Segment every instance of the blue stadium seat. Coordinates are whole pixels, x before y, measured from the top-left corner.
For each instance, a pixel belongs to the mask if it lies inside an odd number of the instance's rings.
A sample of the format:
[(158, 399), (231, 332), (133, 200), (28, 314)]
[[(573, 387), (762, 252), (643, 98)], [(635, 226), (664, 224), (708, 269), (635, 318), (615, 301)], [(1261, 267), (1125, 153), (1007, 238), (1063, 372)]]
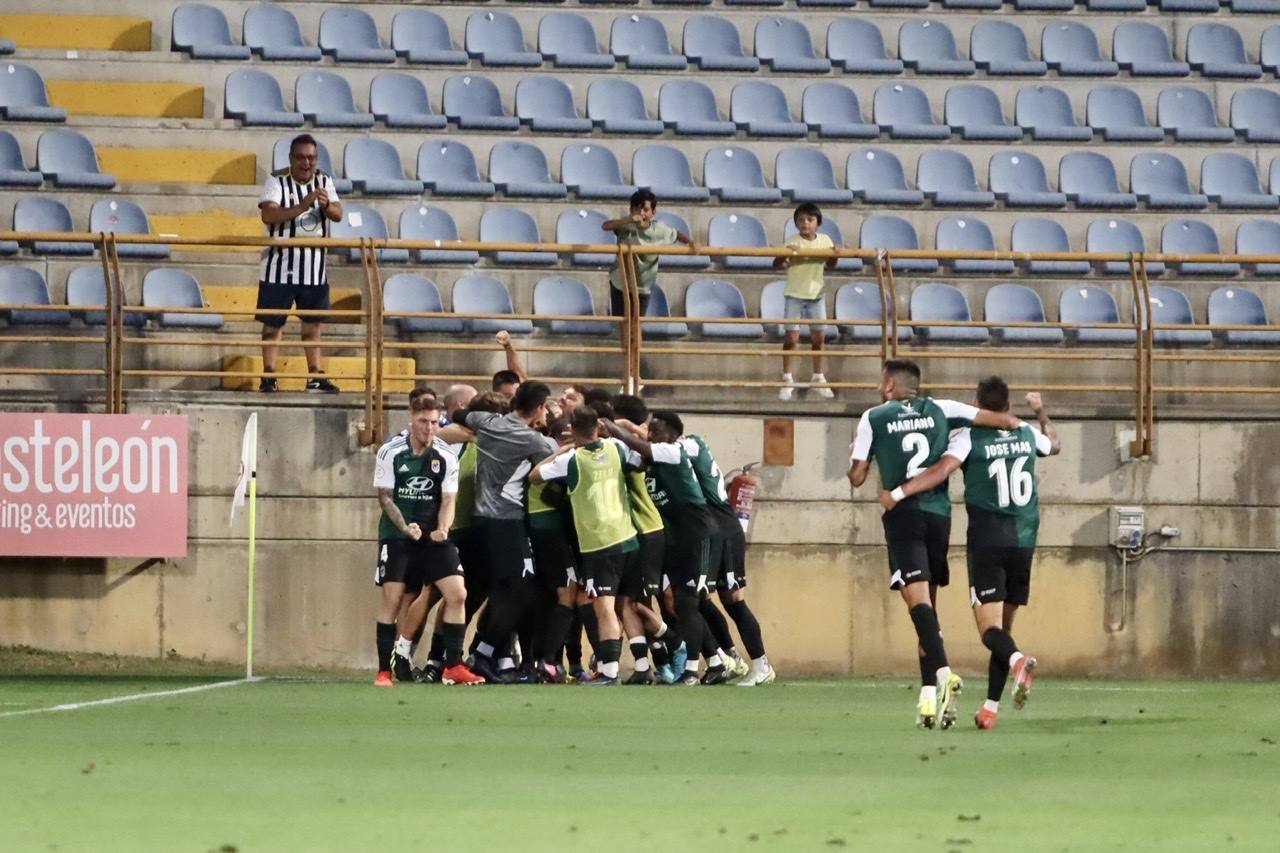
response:
[(319, 30), (319, 45), (322, 52), (341, 62), (393, 63), (397, 59), (394, 50), (382, 46), (375, 23), (368, 13), (356, 8), (331, 8), (322, 13)]
[(1095, 208), (1135, 208), (1138, 200), (1134, 194), (1123, 192), (1120, 187), (1114, 166), (1108, 157), (1089, 151), (1074, 151), (1063, 156), (1059, 162), (1059, 189), (1077, 206)]
[[(1280, 223), (1273, 220), (1255, 219), (1243, 222), (1238, 227), (1236, 233), (1236, 253), (1244, 255), (1280, 255)], [(1280, 263), (1257, 263), (1246, 265), (1255, 276), (1280, 276)]]
[(50, 105), (44, 81), (40, 74), (30, 66), (18, 63), (8, 63), (5, 67), (6, 73), (0, 75), (0, 116), (10, 121), (62, 122), (66, 120), (65, 110)]
[[(1118, 26), (1113, 33), (1113, 58), (1120, 67), (1136, 77), (1184, 77), (1190, 74), (1190, 64), (1175, 60), (1166, 31), (1154, 24), (1143, 22), (1129, 22)], [(1145, 10), (1145, 0), (1136, 0), (1142, 4)]]
[(643, 95), (635, 84), (627, 80), (614, 79), (592, 81), (587, 90), (587, 115), (595, 125), (607, 133), (653, 135), (662, 134), (664, 126), (662, 122), (649, 117), (646, 110)]
[(16, 45), (14, 41), (7, 39), (0, 39), (0, 55), (8, 55), (13, 54), (16, 50)]
[(849, 204), (853, 198), (852, 192), (836, 185), (833, 167), (823, 152), (815, 147), (795, 146), (780, 150), (775, 161), (775, 181), (780, 191), (792, 202), (811, 202), (819, 204)]
[[(941, 220), (938, 224), (935, 235), (935, 248), (940, 251), (960, 251), (993, 252), (997, 250), (991, 230), (985, 223), (975, 217), (954, 217)], [(956, 259), (944, 262), (954, 273), (995, 274), (1011, 273), (1014, 269), (1014, 261), (986, 259)]]
[[(743, 213), (722, 213), (713, 217), (708, 227), (708, 238), (707, 245), (713, 247), (726, 247), (763, 248), (769, 246), (763, 225), (753, 216)], [(773, 258), (764, 256), (719, 256), (716, 261), (726, 269), (755, 270), (768, 270), (772, 268)]]
[[(1042, 218), (1020, 218), (1015, 222), (1011, 231), (1011, 251), (1035, 253), (1063, 253), (1073, 251), (1064, 228), (1058, 221)], [(1032, 274), (1084, 276), (1090, 272), (1090, 264), (1086, 261), (1044, 260), (1032, 260), (1026, 263), (1028, 269)]]
[[(565, 244), (578, 244), (591, 245), (614, 244), (617, 240), (612, 233), (604, 231), (601, 226), (606, 221), (606, 217), (598, 211), (583, 209), (570, 209), (561, 213), (557, 219), (555, 242)], [(617, 259), (616, 253), (584, 252), (575, 252), (570, 257), (570, 262), (576, 266), (609, 266)]]
[(410, 64), (439, 65), (466, 65), (470, 61), (466, 52), (455, 48), (447, 24), (439, 14), (423, 9), (404, 9), (396, 14), (392, 22), (391, 41), (392, 49)]
[(271, 61), (305, 62), (321, 60), (322, 54), (320, 47), (305, 45), (299, 25), (293, 14), (282, 6), (263, 2), (250, 7), (245, 12), (243, 20), (243, 37), (245, 45), (262, 60)]
[(1021, 128), (1009, 125), (1004, 117), (998, 97), (991, 89), (980, 85), (955, 85), (947, 90), (944, 103), (944, 121), (952, 130), (968, 140), (991, 141), (1014, 141), (1022, 139), (1024, 132)]
[[(1086, 251), (1093, 253), (1143, 253), (1147, 251), (1142, 234), (1134, 224), (1124, 219), (1099, 219), (1089, 225), (1086, 234)], [(1101, 263), (1101, 271), (1110, 274), (1130, 274), (1130, 264), (1125, 261), (1110, 261)], [(1164, 273), (1164, 263), (1150, 260), (1147, 264), (1148, 275), (1159, 275)]]
[[(9, 264), (0, 267), (0, 305), (52, 305), (48, 287), (41, 273), (34, 269)], [(25, 325), (69, 325), (71, 318), (70, 313), (65, 311), (41, 311), (0, 308), (0, 318), (5, 319), (10, 326)]]
[(761, 137), (804, 138), (807, 134), (806, 124), (792, 120), (785, 95), (777, 86), (766, 82), (748, 81), (736, 84), (731, 92), (730, 107), (730, 120), (749, 137)]
[[(1043, 303), (1035, 290), (1024, 285), (1011, 283), (1004, 283), (993, 286), (985, 295), (984, 315), (987, 322), (1027, 322), (1044, 323), (1046, 319)], [(1063, 330), (1056, 328), (999, 327), (989, 328), (991, 335), (1001, 343), (1058, 344), (1064, 341)]]
[(1262, 69), (1260, 65), (1249, 61), (1240, 34), (1232, 27), (1221, 24), (1202, 23), (1192, 26), (1187, 35), (1186, 46), (1186, 58), (1191, 67), (1207, 77), (1216, 78), (1253, 79), (1261, 77)]
[(465, 28), (465, 49), (469, 56), (480, 61), (484, 65), (494, 67), (526, 67), (535, 68), (541, 66), (543, 59), (541, 54), (527, 50), (520, 25), (515, 18), (504, 12), (487, 11), (474, 13), (468, 17)]
[(918, 74), (937, 74), (951, 76), (972, 75), (975, 71), (975, 63), (959, 56), (953, 34), (945, 24), (935, 20), (907, 21), (899, 28), (898, 57)]
[(563, 149), (561, 159), (561, 180), (578, 198), (595, 199), (628, 200), (637, 188), (623, 182), (619, 164), (613, 152), (602, 144), (571, 144)]
[[(79, 317), (86, 326), (102, 326), (106, 324), (106, 310), (85, 310), (83, 306), (106, 306), (106, 286), (102, 266), (98, 264), (87, 264), (74, 268), (69, 274), (66, 281), (66, 302), (72, 317)], [(142, 327), (145, 322), (145, 316), (136, 312), (125, 312), (122, 318), (123, 325), (131, 327)]]
[(344, 153), (344, 172), (358, 190), (368, 195), (417, 195), (422, 193), (424, 186), (423, 181), (406, 178), (397, 150), (386, 140), (372, 137), (354, 139), (347, 143)]
[(1014, 0), (1014, 8), (1018, 11), (1070, 11), (1075, 4), (1076, 0)]
[(533, 130), (539, 132), (590, 134), (593, 125), (591, 120), (578, 115), (573, 100), (573, 95), (566, 83), (554, 76), (532, 75), (525, 77), (518, 82), (515, 94), (515, 113), (518, 119)]
[(700, 136), (733, 136), (737, 129), (733, 122), (721, 120), (714, 94), (706, 84), (695, 80), (673, 80), (663, 84), (659, 92), (659, 118), (667, 128), (672, 129), (677, 135)]
[(802, 119), (806, 126), (821, 138), (846, 139), (877, 139), (881, 130), (877, 125), (864, 122), (857, 96), (852, 89), (840, 83), (828, 82), (817, 82), (806, 86), (802, 96)]
[(970, 33), (970, 56), (976, 66), (992, 76), (1044, 76), (1047, 72), (1047, 65), (1042, 61), (1034, 59), (1031, 55), (1026, 37), (1021, 28), (1012, 23), (1004, 21), (980, 21), (974, 25)]
[[(834, 218), (826, 215), (818, 228), (818, 233), (827, 235), (836, 249), (846, 248), (843, 235)], [(839, 272), (854, 273), (862, 271), (864, 262), (859, 258), (847, 258), (839, 258), (834, 269)], [(785, 223), (783, 231), (783, 244), (799, 233), (793, 218), (788, 218)]]
[(1161, 11), (1174, 14), (1188, 12), (1215, 13), (1220, 10), (1220, 0), (1158, 0), (1151, 5), (1158, 5)]
[[(480, 222), (480, 241), (488, 242), (542, 243), (536, 223), (530, 214), (521, 209), (509, 207), (494, 207), (488, 209), (482, 214)], [(556, 255), (551, 252), (502, 250), (493, 253), (494, 262), (503, 264), (550, 266), (556, 264)]]
[[(685, 337), (688, 333), (688, 326), (682, 322), (666, 322), (664, 323), (643, 323), (642, 328), (642, 337), (646, 339), (653, 338), (667, 339)], [(660, 285), (655, 284), (652, 289), (651, 296), (645, 316), (650, 317), (671, 317), (669, 303), (665, 292)]]
[(709, 191), (723, 202), (771, 203), (782, 200), (782, 191), (766, 185), (759, 161), (749, 149), (735, 146), (711, 148), (704, 157), (703, 169), (704, 183)]
[[(891, 250), (901, 249), (914, 250), (920, 248), (917, 234), (913, 226), (906, 220), (895, 216), (883, 215), (872, 215), (862, 221), (859, 245), (864, 248)], [(894, 258), (891, 261), (892, 269), (897, 272), (913, 272), (932, 273), (938, 271), (939, 263), (932, 259)]]
[[(1267, 28), (1263, 33), (1260, 40), (1259, 55), (1259, 63), (1265, 72), (1273, 74), (1280, 73), (1280, 25), (1274, 25)], [(1280, 4), (1277, 4), (1277, 9), (1280, 10)]]
[[(659, 268), (663, 270), (672, 269), (704, 269), (712, 264), (709, 256), (701, 255), (659, 255)], [(661, 221), (679, 233), (692, 237), (693, 233), (686, 221), (680, 215), (664, 210), (660, 210), (655, 214), (655, 219)]]
[(1059, 322), (1077, 324), (1078, 328), (1063, 329), (1067, 339), (1075, 343), (1086, 345), (1134, 343), (1136, 338), (1134, 329), (1090, 327), (1090, 324), (1114, 324), (1120, 322), (1118, 309), (1114, 297), (1105, 289), (1094, 286), (1072, 286), (1061, 292), (1059, 304)]
[[(338, 173), (333, 164), (328, 150), (324, 143), (317, 141), (317, 170), (330, 176), (334, 183), (335, 190), (340, 194), (346, 194), (351, 192), (353, 188), (351, 181), (338, 177)], [(289, 168), (289, 152), (293, 136), (279, 138), (273, 147), (272, 165), (270, 170), (275, 171)]]
[(973, 165), (961, 151), (940, 148), (928, 150), (920, 155), (917, 165), (917, 186), (935, 206), (960, 207), (989, 207), (995, 203), (994, 194), (981, 188), (977, 181)]
[(934, 122), (928, 100), (924, 92), (913, 84), (884, 84), (876, 89), (873, 101), (873, 121), (894, 139), (926, 139), (935, 140), (948, 139), (951, 135), (950, 127)]
[(684, 56), (673, 52), (666, 30), (658, 19), (648, 16), (632, 14), (617, 16), (612, 23), (610, 35), (610, 52), (628, 68), (651, 70), (684, 70), (688, 63)]
[(279, 84), (270, 74), (254, 69), (242, 69), (231, 72), (225, 80), (224, 103), (225, 117), (237, 119), (247, 126), (299, 127), (305, 122), (302, 113), (287, 110)]
[(814, 50), (808, 30), (798, 19), (773, 17), (757, 22), (754, 33), (754, 51), (757, 58), (775, 72), (787, 72), (817, 74), (825, 73), (831, 70), (832, 63), (828, 58), (818, 56)]
[(1223, 6), (1230, 6), (1234, 14), (1275, 14), (1280, 8), (1276, 0), (1225, 0)]
[(889, 57), (881, 31), (872, 21), (856, 17), (840, 17), (828, 26), (826, 48), (827, 56), (833, 65), (850, 74), (901, 74), (905, 64), (899, 59)]
[[(1220, 255), (1222, 251), (1216, 232), (1208, 223), (1199, 220), (1182, 219), (1167, 221), (1161, 231), (1161, 252), (1168, 254), (1203, 255)], [(1183, 275), (1236, 276), (1240, 271), (1239, 263), (1195, 262), (1169, 262), (1169, 266)]]
[(611, 69), (617, 64), (614, 56), (601, 52), (592, 25), (585, 17), (571, 13), (547, 13), (540, 18), (538, 32), (538, 45), (540, 54), (558, 68)]
[(15, 137), (7, 131), (0, 130), (0, 187), (39, 187), (43, 181), (43, 176), (37, 171), (27, 169), (21, 149)]
[(489, 79), (471, 75), (459, 75), (445, 80), (442, 111), (448, 119), (462, 129), (478, 129), (498, 131), (513, 131), (519, 128), (519, 119), (504, 112), (496, 85)]
[[(383, 285), (383, 308), (387, 313), (407, 312), (444, 312), (440, 292), (432, 279), (413, 273), (400, 273), (387, 278)], [(423, 332), (446, 334), (461, 334), (464, 330), (464, 322), (458, 319), (438, 318), (419, 318), (401, 317), (393, 319), (402, 334), (406, 335)]]
[(846, 183), (855, 198), (869, 204), (921, 204), (925, 195), (919, 190), (910, 188), (907, 184), (903, 167), (896, 154), (888, 150), (875, 148), (861, 148), (850, 154), (846, 162)]
[(964, 10), (999, 10), (1003, 4), (1003, 0), (942, 0), (941, 4), (943, 8), (947, 9)]
[(1066, 194), (1051, 191), (1044, 165), (1037, 156), (1021, 148), (995, 153), (989, 161), (988, 178), (991, 192), (1008, 207), (1045, 207), (1060, 208), (1066, 205)]
[(1280, 142), (1280, 94), (1263, 88), (1250, 88), (1236, 91), (1232, 96), (1230, 104), (1230, 122), (1234, 130), (1248, 142)]
[(1153, 209), (1202, 209), (1208, 206), (1208, 196), (1192, 192), (1184, 164), (1174, 155), (1158, 151), (1135, 153), (1130, 166), (1130, 188), (1147, 207)]
[(563, 199), (567, 190), (565, 185), (552, 180), (545, 156), (540, 148), (531, 144), (517, 141), (495, 143), (490, 151), (488, 173), (490, 179), (503, 194), (510, 197)]
[[(13, 209), (13, 230), (20, 232), (70, 233), (76, 231), (69, 212), (62, 202), (54, 198), (38, 195), (28, 195), (19, 198)], [(37, 240), (22, 242), (33, 254), (44, 255), (83, 256), (92, 255), (94, 251), (93, 244)]]
[[(108, 232), (120, 234), (151, 235), (150, 223), (144, 210), (137, 203), (123, 199), (104, 199), (94, 203), (91, 209), (88, 230), (94, 233)], [(119, 243), (116, 248), (118, 256), (124, 258), (136, 258), (167, 259), (170, 255), (170, 246), (157, 244), (137, 244)]]
[(221, 10), (209, 5), (194, 3), (181, 6), (175, 9), (172, 16), (171, 49), (188, 54), (194, 59), (237, 60), (250, 58), (250, 48), (235, 44), (231, 37), (228, 22)]
[[(1173, 325), (1192, 325), (1195, 321), (1189, 301), (1183, 292), (1172, 287), (1160, 286), (1152, 286), (1149, 291), (1150, 313), (1150, 322), (1154, 325), (1166, 324)], [(1212, 334), (1207, 330), (1180, 329), (1174, 330), (1157, 330), (1152, 333), (1155, 344), (1182, 346), (1207, 345), (1212, 342)]]
[[(458, 279), (453, 286), (452, 294), (453, 312), (460, 314), (513, 314), (514, 310), (510, 295), (505, 285), (496, 279), (486, 275), (472, 274)], [(464, 324), (468, 332), (475, 334), (493, 334), (504, 329), (512, 334), (530, 334), (533, 330), (532, 321), (525, 319), (464, 319)]]
[[(715, 279), (700, 279), (691, 283), (685, 291), (685, 315), (691, 318), (714, 318), (747, 319), (745, 300), (736, 286), (729, 282)], [(738, 324), (702, 322), (700, 332), (705, 337), (745, 339), (756, 339), (764, 336), (764, 329), (762, 324)]]
[[(596, 316), (590, 291), (586, 284), (575, 278), (564, 276), (549, 276), (538, 281), (534, 288), (533, 299), (533, 313), (541, 315), (578, 315), (586, 317)], [(585, 335), (609, 335), (619, 327), (612, 323), (596, 321), (552, 320), (546, 322), (550, 334)]]
[[(775, 339), (782, 338), (785, 332), (785, 298), (784, 293), (787, 282), (783, 280), (768, 282), (761, 290), (759, 315), (762, 320), (771, 321), (764, 324), (765, 334)], [(829, 324), (824, 327), (824, 338), (829, 341), (835, 340), (839, 335), (839, 328)], [(809, 325), (802, 325), (800, 333), (807, 335), (810, 329)]]
[(1054, 23), (1045, 26), (1042, 32), (1041, 55), (1048, 66), (1063, 76), (1115, 76), (1119, 70), (1118, 63), (1103, 58), (1095, 35), (1090, 27), (1077, 23)]
[(1094, 134), (1091, 129), (1079, 126), (1074, 117), (1069, 99), (1065, 92), (1052, 86), (1038, 85), (1020, 88), (1015, 100), (1015, 123), (1026, 131), (1037, 141), (1076, 141), (1089, 142)]
[(87, 138), (75, 131), (69, 130), (53, 130), (42, 133), (37, 142), (37, 167), (43, 176), (57, 187), (104, 189), (113, 188), (117, 182), (115, 176), (100, 172), (95, 149)]
[(1213, 153), (1205, 156), (1201, 163), (1200, 184), (1202, 192), (1221, 209), (1275, 209), (1280, 206), (1280, 199), (1274, 194), (1264, 193), (1258, 173), (1251, 160), (1241, 155), (1232, 153)]
[[(375, 209), (366, 205), (347, 202), (343, 204), (344, 216), (342, 220), (331, 224), (330, 234), (332, 238), (350, 239), (371, 238), (377, 240), (388, 239), (389, 233), (382, 215)], [(377, 250), (379, 261), (383, 263), (406, 263), (410, 259), (408, 249), (400, 249), (382, 248)], [(338, 254), (351, 262), (359, 262), (361, 257), (359, 249), (338, 250)]]
[(684, 25), (682, 50), (688, 61), (703, 71), (727, 71), (754, 72), (760, 68), (760, 59), (745, 54), (737, 28), (729, 20), (710, 14), (688, 15)]
[(927, 8), (929, 4), (929, 0), (869, 0), (870, 4), (873, 8), (892, 8), (896, 9), (909, 8)]
[[(429, 207), (425, 205), (411, 205), (402, 212), (399, 221), (399, 237), (404, 240), (446, 242), (460, 240), (456, 224), (449, 212), (441, 207)], [(440, 249), (410, 249), (412, 262), (427, 264), (444, 263), (473, 264), (479, 262), (479, 253), (472, 250)]]
[(1163, 141), (1164, 131), (1148, 124), (1141, 101), (1136, 93), (1125, 85), (1099, 86), (1090, 92), (1087, 99), (1086, 113), (1088, 125), (1107, 141), (1133, 142), (1138, 141)]
[(371, 113), (388, 128), (403, 128), (427, 130), (443, 130), (447, 123), (445, 116), (432, 112), (425, 87), (420, 79), (409, 74), (399, 73), (385, 73), (375, 76), (370, 85), (369, 100)]
[[(953, 286), (943, 283), (917, 284), (910, 293), (909, 314), (912, 323), (927, 322), (964, 322), (973, 320), (967, 302), (962, 292)], [(915, 326), (922, 341), (929, 343), (986, 343), (990, 337), (988, 329), (979, 327), (953, 327), (949, 326), (929, 327)]]
[[(152, 308), (191, 309), (208, 307), (199, 284), (193, 276), (184, 270), (168, 268), (156, 268), (146, 273), (142, 285), (142, 306)], [(221, 314), (203, 314), (189, 313), (179, 310), (148, 314), (153, 323), (161, 327), (179, 327), (217, 329), (225, 325)]]
[[(880, 325), (887, 321), (890, 325), (890, 335), (895, 334), (892, 316), (886, 317), (879, 287), (874, 281), (852, 281), (840, 286), (835, 295), (835, 320), (844, 321), (839, 327), (847, 339), (854, 342), (877, 341), (881, 338), (880, 326), (850, 325), (846, 321), (873, 321)], [(896, 336), (900, 342), (908, 340), (914, 335), (914, 329), (909, 326), (897, 325)]]
[(632, 180), (637, 187), (650, 189), (662, 200), (704, 201), (710, 198), (710, 191), (694, 184), (689, 162), (682, 151), (672, 146), (662, 145), (650, 145), (637, 148), (633, 154), (632, 165)]
[[(1269, 325), (1264, 305), (1257, 294), (1245, 288), (1233, 287), (1223, 287), (1214, 290), (1210, 295), (1208, 303), (1208, 324), (1213, 325)], [(1260, 345), (1273, 346), (1280, 343), (1280, 332), (1272, 331), (1223, 330), (1211, 333), (1220, 341), (1229, 345)]]
[(1201, 90), (1188, 87), (1179, 86), (1162, 89), (1157, 100), (1157, 122), (1164, 131), (1171, 133), (1177, 142), (1233, 142), (1236, 136), (1233, 129), (1218, 125), (1215, 109), (1207, 93)]
[(372, 127), (375, 119), (372, 114), (357, 110), (351, 89), (345, 78), (335, 73), (324, 71), (309, 71), (298, 75), (295, 85), (295, 107), (310, 122), (317, 127), (366, 128)]

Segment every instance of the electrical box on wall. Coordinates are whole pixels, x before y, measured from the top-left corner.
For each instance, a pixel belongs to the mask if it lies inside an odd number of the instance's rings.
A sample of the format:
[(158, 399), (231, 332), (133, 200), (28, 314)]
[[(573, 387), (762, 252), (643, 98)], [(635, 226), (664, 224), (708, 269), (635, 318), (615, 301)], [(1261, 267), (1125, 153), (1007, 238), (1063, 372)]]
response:
[(1145, 528), (1145, 511), (1142, 507), (1122, 506), (1112, 506), (1109, 511), (1111, 535), (1111, 544), (1120, 548), (1136, 548), (1142, 545)]

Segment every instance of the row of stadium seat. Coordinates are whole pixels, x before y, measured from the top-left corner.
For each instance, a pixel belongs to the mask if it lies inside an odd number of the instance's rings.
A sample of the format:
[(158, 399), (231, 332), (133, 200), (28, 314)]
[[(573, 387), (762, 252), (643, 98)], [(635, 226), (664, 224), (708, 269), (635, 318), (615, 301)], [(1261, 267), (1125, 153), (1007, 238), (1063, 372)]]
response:
[(680, 71), (693, 64), (704, 70), (827, 73), (834, 67), (849, 73), (897, 74), (909, 69), (919, 74), (968, 75), (981, 69), (990, 74), (1045, 75), (1051, 69), (1063, 75), (1114, 76), (1123, 68), (1136, 76), (1186, 76), (1193, 69), (1205, 76), (1259, 78), (1264, 71), (1276, 73), (1280, 57), (1280, 27), (1269, 27), (1260, 39), (1258, 63), (1250, 60), (1239, 32), (1225, 24), (1196, 24), (1187, 32), (1183, 62), (1175, 61), (1165, 30), (1151, 23), (1124, 24), (1114, 30), (1112, 60), (1104, 59), (1094, 32), (1078, 22), (1046, 24), (1040, 35), (1041, 60), (1033, 60), (1023, 28), (1009, 22), (979, 22), (971, 29), (969, 59), (960, 57), (952, 31), (941, 20), (909, 21), (899, 27), (896, 58), (889, 57), (880, 28), (865, 18), (839, 19), (826, 28), (826, 56), (817, 55), (806, 23), (794, 18), (769, 18), (756, 23), (753, 36), (754, 55), (745, 54), (737, 26), (723, 17), (692, 13), (685, 18), (681, 54), (674, 51), (663, 23), (655, 17), (633, 14), (618, 15), (610, 25), (609, 52), (601, 52), (592, 22), (574, 13), (548, 13), (539, 19), (537, 51), (528, 50), (520, 22), (501, 11), (476, 12), (465, 23), (464, 51), (455, 48), (447, 23), (437, 14), (423, 10), (400, 11), (392, 23), (391, 48), (383, 47), (373, 19), (359, 9), (329, 9), (321, 18), (319, 48), (304, 44), (297, 22), (288, 11), (276, 6), (254, 6), (245, 13), (243, 46), (235, 44), (220, 10), (200, 3), (180, 8), (174, 13), (172, 47), (199, 59), (248, 59), (254, 54), (265, 60), (316, 61), (326, 54), (339, 61), (394, 63), (398, 57), (417, 64), (465, 65), (472, 61), (491, 67), (540, 67), (545, 61), (561, 68), (613, 68), (617, 62), (630, 69)]
[[(784, 317), (783, 281), (771, 282), (762, 289), (759, 315), (749, 315), (741, 290), (728, 281), (702, 278), (689, 284), (684, 294), (686, 317), (708, 321), (699, 324), (703, 337), (752, 339), (780, 334), (779, 324), (715, 323), (720, 319), (780, 320)], [(922, 342), (950, 343), (1133, 344), (1132, 329), (1089, 328), (963, 327), (914, 327), (904, 324), (892, 331), (903, 342), (917, 335)], [(182, 269), (161, 268), (148, 271), (142, 282), (142, 306), (176, 309), (155, 314), (125, 313), (124, 324), (138, 328), (149, 321), (158, 328), (180, 327), (219, 328), (225, 324), (222, 315), (186, 313), (182, 310), (207, 306), (197, 279)], [(103, 325), (103, 311), (74, 310), (79, 306), (105, 305), (105, 285), (101, 267), (91, 264), (71, 270), (66, 283), (66, 311), (2, 310), (0, 316), (11, 325), (69, 325), (75, 316), (87, 325)], [(840, 321), (881, 321), (881, 291), (872, 281), (851, 281), (834, 289), (834, 324), (825, 327), (829, 339), (843, 332), (850, 342), (878, 340), (878, 326), (840, 326)], [(568, 275), (540, 279), (533, 291), (533, 314), (597, 317), (589, 287)], [(943, 283), (916, 284), (909, 296), (909, 322), (972, 321), (966, 296), (956, 287)], [(1046, 323), (1044, 305), (1035, 290), (1022, 284), (998, 284), (987, 290), (984, 306), (985, 322)], [(515, 314), (510, 294), (504, 283), (487, 275), (468, 274), (455, 282), (452, 291), (453, 312), (461, 313)], [(1114, 297), (1104, 288), (1072, 286), (1061, 291), (1058, 322), (1084, 325), (1122, 322)], [(439, 288), (431, 279), (415, 274), (398, 274), (384, 283), (384, 307), (388, 313), (445, 311)], [(1269, 325), (1264, 306), (1255, 292), (1234, 286), (1215, 289), (1208, 299), (1207, 322), (1222, 325)], [(504, 329), (516, 334), (532, 334), (535, 322), (525, 319), (394, 318), (402, 333), (490, 333)], [(1274, 345), (1280, 343), (1280, 332), (1237, 330), (1187, 330), (1155, 330), (1156, 344), (1207, 345), (1215, 340), (1228, 345)], [(0, 304), (53, 306), (43, 275), (28, 267), (0, 266)], [(1157, 324), (1189, 325), (1196, 322), (1188, 298), (1174, 287), (1151, 287), (1151, 320)], [(585, 320), (548, 320), (543, 324), (551, 334), (595, 335), (612, 334), (616, 324)], [(645, 337), (682, 337), (690, 331), (684, 322), (644, 324)], [(655, 286), (647, 316), (671, 317), (666, 292)]]

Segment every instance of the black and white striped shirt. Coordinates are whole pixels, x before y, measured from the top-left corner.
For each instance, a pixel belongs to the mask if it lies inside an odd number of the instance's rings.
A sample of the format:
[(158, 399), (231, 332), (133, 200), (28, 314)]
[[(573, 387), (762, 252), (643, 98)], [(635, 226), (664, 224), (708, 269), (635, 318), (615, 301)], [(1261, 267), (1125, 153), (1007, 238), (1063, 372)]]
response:
[[(262, 250), (260, 281), (270, 284), (322, 285), (326, 283), (325, 252), (316, 248), (297, 248), (285, 249), (273, 247)], [(272, 202), (283, 208), (295, 206), (307, 195), (319, 188), (326, 190), (332, 203), (339, 200), (330, 176), (317, 171), (310, 183), (298, 183), (287, 171), (283, 174), (268, 176), (262, 188), (260, 203)], [(289, 221), (275, 225), (266, 226), (266, 236), (277, 238), (329, 237), (330, 222), (317, 204), (312, 209)]]

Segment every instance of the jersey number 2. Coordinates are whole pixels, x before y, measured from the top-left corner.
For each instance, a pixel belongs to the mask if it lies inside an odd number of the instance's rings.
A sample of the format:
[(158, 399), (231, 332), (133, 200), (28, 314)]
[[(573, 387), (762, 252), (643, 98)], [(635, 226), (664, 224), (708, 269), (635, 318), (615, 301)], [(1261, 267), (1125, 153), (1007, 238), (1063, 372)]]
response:
[(996, 480), (998, 493), (997, 498), (1000, 507), (1008, 507), (1012, 501), (1013, 506), (1023, 507), (1028, 504), (1032, 496), (1034, 484), (1032, 474), (1023, 469), (1028, 457), (1020, 456), (1014, 460), (1011, 472), (1005, 458), (997, 459), (988, 466), (988, 475)]
[(924, 469), (923, 464), (929, 453), (929, 446), (927, 438), (921, 433), (909, 433), (903, 436), (902, 444), (903, 452), (912, 454), (907, 463), (905, 477), (909, 480), (919, 475)]

